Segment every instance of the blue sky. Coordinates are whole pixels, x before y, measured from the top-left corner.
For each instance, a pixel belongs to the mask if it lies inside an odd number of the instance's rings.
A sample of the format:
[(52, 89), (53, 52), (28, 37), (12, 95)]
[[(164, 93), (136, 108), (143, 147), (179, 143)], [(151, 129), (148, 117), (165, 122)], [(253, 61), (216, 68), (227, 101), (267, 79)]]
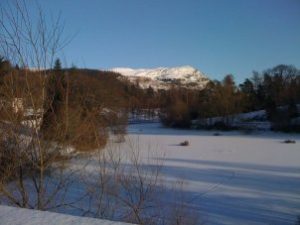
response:
[[(55, 14), (60, 10), (66, 25), (65, 36), (76, 35), (70, 44), (64, 49), (63, 54), (69, 65), (72, 63), (79, 67), (102, 68), (122, 67), (145, 68), (164, 66), (168, 67), (186, 65), (194, 66), (207, 74), (213, 79), (222, 79), (225, 74), (232, 73), (239, 83), (251, 75), (253, 70), (261, 71), (281, 63), (294, 65), (300, 69), (300, 0), (38, 0), (43, 8), (48, 12)], [(31, 4), (33, 0), (28, 0)]]

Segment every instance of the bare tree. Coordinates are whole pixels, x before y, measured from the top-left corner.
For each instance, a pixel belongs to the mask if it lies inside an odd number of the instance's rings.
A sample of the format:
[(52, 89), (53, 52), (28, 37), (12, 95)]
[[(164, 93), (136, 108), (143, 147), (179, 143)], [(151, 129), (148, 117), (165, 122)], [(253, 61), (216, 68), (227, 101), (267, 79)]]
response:
[[(39, 209), (43, 210), (56, 208), (68, 204), (66, 197), (72, 178), (76, 172), (63, 170), (66, 158), (62, 153), (63, 146), (51, 141), (44, 139), (40, 129), (43, 122), (43, 114), (51, 105), (46, 92), (47, 82), (54, 59), (67, 42), (61, 38), (64, 28), (59, 15), (56, 20), (48, 20), (40, 6), (37, 5), (38, 15), (34, 15), (38, 19), (34, 22), (25, 1), (21, 0), (7, 5), (7, 7), (1, 7), (0, 16), (0, 50), (2, 55), (14, 65), (18, 64), (23, 69), (14, 69), (6, 70), (0, 89), (1, 102), (0, 133), (0, 163), (1, 167), (0, 192), (1, 201), (15, 206)], [(57, 132), (56, 136), (61, 136), (63, 132)]]
[(197, 214), (193, 214), (184, 195), (183, 186), (184, 181), (179, 181), (171, 187), (166, 185), (161, 172), (164, 168), (164, 160), (157, 160), (164, 158), (160, 150), (152, 147), (154, 146), (142, 146), (139, 140), (131, 139), (127, 138), (125, 143), (121, 144), (115, 143), (110, 143), (104, 151), (98, 151), (94, 160), (96, 160), (93, 169), (92, 174), (85, 179), (89, 196), (89, 200), (83, 214), (100, 218), (105, 218), (124, 221), (133, 223), (149, 225), (194, 225), (199, 224)]

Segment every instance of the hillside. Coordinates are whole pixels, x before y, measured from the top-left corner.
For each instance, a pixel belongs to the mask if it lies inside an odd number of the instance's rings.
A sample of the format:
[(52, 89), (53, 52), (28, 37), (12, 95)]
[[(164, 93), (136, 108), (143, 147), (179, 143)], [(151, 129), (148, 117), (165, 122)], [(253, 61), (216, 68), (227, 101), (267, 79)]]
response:
[(155, 89), (168, 89), (171, 85), (175, 85), (197, 89), (202, 89), (205, 87), (209, 80), (205, 74), (195, 68), (188, 66), (182, 66), (180, 67), (171, 67), (173, 68), (162, 67), (151, 69), (142, 69), (120, 68), (112, 68), (111, 71), (119, 73), (128, 78), (131, 82), (138, 83), (140, 87), (145, 88), (151, 87)]

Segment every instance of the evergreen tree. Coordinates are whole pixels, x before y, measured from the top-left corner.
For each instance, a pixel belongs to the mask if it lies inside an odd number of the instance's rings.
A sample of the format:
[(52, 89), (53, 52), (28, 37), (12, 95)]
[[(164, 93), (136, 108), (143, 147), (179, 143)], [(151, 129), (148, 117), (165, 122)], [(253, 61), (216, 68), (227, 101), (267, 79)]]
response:
[(254, 88), (254, 85), (251, 80), (247, 78), (243, 83), (239, 85), (241, 91), (243, 95), (244, 111), (248, 112), (254, 110), (255, 110), (256, 104), (256, 96)]
[(45, 137), (51, 139), (54, 134), (55, 134), (55, 130), (63, 128), (64, 119), (63, 114), (64, 116), (64, 105), (66, 97), (66, 84), (65, 77), (63, 73), (60, 60), (56, 58), (53, 70), (50, 75), (47, 86), (47, 100), (44, 105), (45, 111), (43, 118), (42, 130)]
[(54, 70), (56, 71), (60, 71), (62, 69), (61, 62), (59, 58), (58, 57), (55, 61), (54, 66)]

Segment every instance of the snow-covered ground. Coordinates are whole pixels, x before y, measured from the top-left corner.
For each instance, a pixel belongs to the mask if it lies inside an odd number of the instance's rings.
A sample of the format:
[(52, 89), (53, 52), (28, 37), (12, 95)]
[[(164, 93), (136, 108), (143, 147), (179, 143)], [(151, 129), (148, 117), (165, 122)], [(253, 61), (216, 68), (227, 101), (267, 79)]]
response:
[[(210, 126), (214, 126), (216, 123), (225, 121), (225, 119), (228, 119), (231, 126), (238, 128), (252, 130), (270, 130), (272, 127), (272, 123), (268, 120), (266, 110), (257, 110), (259, 111), (254, 111), (246, 113), (241, 113), (234, 115), (229, 116), (228, 118), (220, 117), (215, 117), (196, 120), (193, 121), (193, 125), (196, 127)], [(291, 121), (294, 125), (296, 124), (300, 124), (300, 117), (296, 117), (291, 120)], [(277, 108), (279, 109), (277, 110), (287, 110), (288, 106), (281, 106)], [(298, 110), (298, 114), (300, 114), (300, 104), (296, 105)]]
[[(296, 217), (300, 215), (300, 135), (269, 132), (242, 133), (238, 131), (224, 132), (219, 132), (217, 137), (215, 131), (184, 130), (164, 128), (158, 123), (149, 123), (145, 124), (133, 124), (128, 126), (128, 134), (124, 143), (113, 143), (123, 155), (130, 154), (132, 144), (138, 145), (145, 168), (150, 169), (156, 166), (155, 162), (163, 163), (162, 175), (163, 181), (167, 187), (172, 187), (179, 181), (183, 182), (182, 190), (180, 198), (185, 201), (185, 210), (189, 210), (191, 215), (198, 215), (203, 222), (208, 225), (247, 224), (257, 225), (261, 224), (284, 225), (295, 223)], [(0, 224), (17, 224), (28, 225), (33, 223), (21, 223), (31, 219), (38, 221), (39, 215), (34, 213), (24, 218), (4, 207), (0, 207)], [(78, 168), (84, 167), (86, 175), (82, 175), (88, 179), (95, 180), (94, 176), (100, 168), (96, 157), (92, 158), (79, 157), (72, 161), (72, 166)], [(157, 196), (163, 203), (170, 204), (174, 203), (176, 196), (167, 190), (162, 192), (162, 196)], [(84, 184), (79, 180), (70, 191), (70, 197), (78, 198), (83, 190)], [(66, 210), (57, 211), (78, 215), (83, 215), (79, 210)], [(282, 142), (287, 139), (295, 140), (296, 144), (286, 144)], [(69, 224), (49, 221), (49, 223), (35, 223), (36, 224)], [(190, 143), (187, 147), (178, 144), (186, 140)], [(79, 206), (84, 208), (86, 203), (82, 201)], [(162, 207), (161, 212), (167, 214), (167, 210)], [(117, 214), (114, 218), (118, 220), (123, 220)], [(66, 216), (60, 215), (57, 218), (71, 218)], [(99, 224), (94, 219), (90, 224)], [(129, 165), (130, 161), (124, 161), (124, 165)], [(49, 213), (44, 213), (46, 219)]]
[(82, 217), (73, 216), (56, 213), (43, 211), (34, 210), (18, 208), (3, 206), (0, 205), (0, 225), (130, 225), (127, 223), (115, 222), (111, 221)]
[[(160, 160), (164, 161), (163, 175), (168, 183), (180, 178), (185, 181), (183, 191), (189, 208), (199, 214), (201, 219), (207, 224), (293, 224), (300, 213), (300, 135), (269, 132), (258, 132), (250, 134), (245, 134), (238, 132), (220, 132), (221, 136), (214, 136), (214, 131), (181, 130), (162, 128), (160, 124), (142, 124), (130, 126), (128, 130), (129, 134), (127, 138), (132, 141), (137, 140), (140, 144), (145, 157), (149, 156), (147, 146), (157, 149), (165, 154)], [(283, 144), (284, 139), (294, 139), (297, 144)], [(191, 145), (184, 147), (177, 145), (187, 139)], [(126, 142), (123, 147), (126, 149)]]

